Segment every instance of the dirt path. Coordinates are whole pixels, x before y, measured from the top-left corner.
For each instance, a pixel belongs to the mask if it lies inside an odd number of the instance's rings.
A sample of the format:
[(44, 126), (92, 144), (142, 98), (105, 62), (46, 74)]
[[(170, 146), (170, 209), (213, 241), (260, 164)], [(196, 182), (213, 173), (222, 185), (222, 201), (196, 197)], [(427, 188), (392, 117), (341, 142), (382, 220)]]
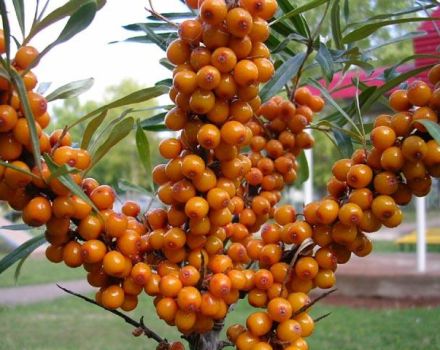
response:
[[(0, 288), (0, 304), (5, 306), (24, 305), (52, 300), (60, 297), (69, 296), (65, 292), (58, 288), (54, 282), (52, 283), (16, 287)], [(79, 280), (75, 281), (71, 281), (59, 282), (59, 284), (68, 289), (82, 294), (90, 292), (95, 289), (88, 284), (86, 280)]]

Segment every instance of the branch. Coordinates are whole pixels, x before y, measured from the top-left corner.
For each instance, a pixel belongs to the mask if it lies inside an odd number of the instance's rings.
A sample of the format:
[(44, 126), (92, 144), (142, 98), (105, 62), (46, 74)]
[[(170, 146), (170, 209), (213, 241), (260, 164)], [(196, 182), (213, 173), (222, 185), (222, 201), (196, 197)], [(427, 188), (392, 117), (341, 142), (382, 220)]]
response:
[(149, 338), (153, 339), (159, 343), (168, 343), (168, 341), (160, 336), (145, 325), (143, 321), (143, 317), (141, 317), (140, 322), (138, 322), (126, 315), (119, 311), (106, 308), (95, 301), (94, 300), (82, 295), (69, 290), (63, 287), (58, 284), (55, 285), (59, 288), (67, 293), (77, 297), (97, 306), (114, 314), (122, 318), (127, 323), (133, 326), (137, 329), (141, 329), (145, 335)]
[(289, 280), (294, 266), (300, 254), (314, 244), (313, 240), (310, 238), (306, 238), (296, 250), (294, 255), (291, 260), (289, 266), (286, 276), (283, 282), (283, 289), (286, 288), (287, 283)]
[(152, 0), (148, 0), (150, 8), (146, 7), (144, 9), (152, 15), (173, 26), (176, 28), (179, 28), (179, 26), (175, 23), (171, 21), (167, 18), (154, 10), (152, 2)]
[[(338, 290), (336, 289), (334, 289), (324, 293), (316, 298), (310, 303), (306, 305), (305, 305), (295, 312), (292, 316), (292, 318), (304, 312), (318, 302), (336, 291)], [(328, 315), (324, 316), (327, 317)], [(325, 317), (320, 317), (323, 318)]]
[(316, 323), (326, 318), (331, 315), (331, 312), (325, 314), (321, 316), (320, 316), (313, 320), (314, 322), (315, 323)]

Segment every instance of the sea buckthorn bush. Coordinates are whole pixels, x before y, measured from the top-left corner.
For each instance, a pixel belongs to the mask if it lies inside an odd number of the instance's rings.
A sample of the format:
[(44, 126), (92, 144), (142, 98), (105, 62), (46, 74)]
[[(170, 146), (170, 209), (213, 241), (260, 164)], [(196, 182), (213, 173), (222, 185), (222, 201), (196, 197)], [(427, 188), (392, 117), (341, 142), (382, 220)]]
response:
[[(394, 113), (377, 115), (368, 136), (360, 133), (358, 148), (349, 156), (332, 164), (325, 197), (305, 204), (301, 210), (283, 200), (283, 190), (297, 181), (303, 169), (304, 150), (313, 148), (315, 141), (308, 129), (327, 130), (320, 116), (327, 103), (316, 91), (316, 81), (310, 85), (298, 84), (309, 53), (296, 63), (287, 61), (283, 64), (298, 66), (287, 80), (279, 75), (268, 43), (271, 37), (270, 22), (278, 10), (277, 0), (215, 0), (185, 1), (197, 14), (176, 24), (156, 13), (167, 24), (177, 26), (177, 35), (166, 47), (167, 62), (172, 68), (172, 82), (168, 92), (173, 105), (164, 115), (163, 124), (173, 134), (160, 142), (158, 150), (165, 162), (154, 166), (151, 175), (161, 207), (143, 211), (139, 203), (127, 199), (119, 211), (115, 209), (116, 189), (86, 175), (94, 163), (87, 147), (77, 147), (67, 128), (46, 132), (51, 120), (47, 99), (35, 89), (39, 80), (32, 70), (43, 55), (27, 42), (18, 47), (8, 66), (9, 77), (0, 77), (0, 199), (21, 213), (23, 222), (30, 227), (44, 227), (47, 260), (74, 268), (84, 267), (88, 283), (96, 289), (95, 302), (108, 310), (134, 311), (141, 295), (146, 294), (154, 299), (154, 308), (159, 318), (180, 331), (192, 349), (219, 349), (229, 344), (219, 340), (218, 334), (232, 305), (243, 299), (256, 309), (247, 317), (245, 325), (234, 324), (227, 329), (227, 338), (238, 350), (308, 350), (307, 338), (313, 334), (315, 321), (309, 314), (314, 303), (309, 296), (313, 289), (327, 290), (335, 287), (337, 266), (348, 262), (353, 254), (360, 257), (368, 256), (374, 247), (368, 235), (383, 227), (396, 228), (404, 218), (400, 207), (408, 204), (414, 196), (422, 197), (429, 193), (433, 179), (440, 177), (440, 145), (434, 137), (438, 131), (440, 65), (433, 66), (428, 75), (429, 81), (413, 80), (405, 87), (395, 89), (389, 96), (389, 104)], [(157, 349), (183, 349), (183, 343), (161, 340)], [(287, 94), (267, 95), (283, 78)], [(3, 31), (0, 36), (1, 54), (9, 59), (5, 35)], [(308, 47), (313, 51), (314, 40)]]

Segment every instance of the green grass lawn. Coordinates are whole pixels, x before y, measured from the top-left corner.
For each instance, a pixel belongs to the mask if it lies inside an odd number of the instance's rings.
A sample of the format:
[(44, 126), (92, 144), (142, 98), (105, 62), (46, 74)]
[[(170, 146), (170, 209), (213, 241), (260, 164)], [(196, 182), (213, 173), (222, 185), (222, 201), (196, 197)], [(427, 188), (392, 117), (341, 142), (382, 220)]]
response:
[[(0, 288), (5, 287), (45, 283), (55, 282), (69, 280), (81, 279), (86, 277), (86, 273), (83, 268), (78, 268), (74, 269), (67, 267), (64, 263), (56, 264), (49, 262), (44, 256), (36, 258), (28, 258), (22, 266), (17, 283), (15, 285), (14, 275), (18, 262), (0, 275)], [(0, 259), (4, 257), (4, 255), (0, 255)]]
[[(73, 297), (67, 297), (59, 300), (27, 306), (0, 308), (0, 317), (3, 321), (0, 330), (0, 349), (67, 350), (107, 349), (154, 350), (156, 344), (151, 340), (131, 336), (132, 328), (120, 319), (107, 312)], [(363, 350), (367, 349), (396, 350), (440, 349), (440, 334), (438, 330), (440, 308), (426, 309), (388, 310), (370, 310), (318, 305), (313, 312), (314, 317), (329, 312), (333, 313), (318, 324), (315, 333), (310, 339), (310, 348), (318, 350)], [(156, 317), (151, 302), (144, 299), (132, 317), (137, 318), (144, 314), (146, 323), (164, 337), (172, 340), (179, 339), (176, 330), (167, 326)], [(251, 309), (246, 302), (241, 302), (233, 313), (228, 316), (227, 324), (244, 321)]]

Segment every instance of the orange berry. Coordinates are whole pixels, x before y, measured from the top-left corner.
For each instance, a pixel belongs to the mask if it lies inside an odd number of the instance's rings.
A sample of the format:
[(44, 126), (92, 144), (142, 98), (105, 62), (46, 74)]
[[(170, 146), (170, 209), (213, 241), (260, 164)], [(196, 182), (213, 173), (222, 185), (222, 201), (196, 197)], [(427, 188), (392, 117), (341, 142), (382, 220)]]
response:
[(101, 298), (101, 302), (103, 306), (109, 309), (116, 309), (122, 306), (123, 305), (125, 296), (124, 291), (120, 286), (116, 285), (111, 285), (103, 290), (102, 293)]
[(229, 32), (233, 35), (237, 37), (243, 37), (250, 33), (252, 29), (253, 23), (252, 17), (249, 12), (242, 8), (236, 7), (238, 8), (234, 8), (227, 13), (226, 20), (226, 25)]
[(267, 308), (267, 311), (270, 317), (273, 321), (279, 322), (283, 322), (291, 318), (292, 314), (292, 307), (288, 301), (286, 299), (278, 297), (273, 299), (269, 301)]
[(420, 80), (416, 80), (409, 84), (407, 89), (407, 93), (408, 101), (412, 104), (416, 106), (423, 106), (427, 105), (432, 95), (432, 91), (428, 84)]
[(272, 320), (267, 312), (255, 312), (248, 316), (248, 317), (246, 321), (246, 325), (248, 330), (257, 337), (262, 336), (266, 334), (271, 330), (273, 321)]
[(36, 48), (28, 45), (27, 46), (23, 46), (18, 49), (15, 56), (14, 63), (20, 68), (25, 70), (31, 67), (39, 56), (39, 53)]
[(216, 25), (221, 23), (226, 17), (228, 13), (227, 5), (224, 0), (204, 0), (200, 7), (200, 11), (199, 9), (201, 19), (206, 23), (212, 25)]
[(182, 64), (189, 60), (190, 54), (190, 47), (187, 43), (182, 40), (178, 39), (177, 39), (172, 42), (169, 45), (167, 49), (167, 57), (171, 63), (172, 63), (177, 65)]
[(82, 252), (81, 250), (81, 246), (78, 242), (72, 241), (70, 241), (64, 246), (63, 251), (63, 259), (66, 265), (70, 267), (75, 268), (81, 266), (83, 262)]
[(84, 263), (97, 263), (103, 260), (104, 257), (107, 251), (107, 247), (106, 246), (102, 241), (98, 240), (89, 240), (85, 242), (84, 242), (82, 246), (81, 247), (81, 252), (83, 259)]
[(412, 106), (408, 98), (407, 91), (405, 90), (396, 90), (390, 95), (389, 100), (390, 106), (396, 111), (400, 112), (401, 111), (408, 111)]

